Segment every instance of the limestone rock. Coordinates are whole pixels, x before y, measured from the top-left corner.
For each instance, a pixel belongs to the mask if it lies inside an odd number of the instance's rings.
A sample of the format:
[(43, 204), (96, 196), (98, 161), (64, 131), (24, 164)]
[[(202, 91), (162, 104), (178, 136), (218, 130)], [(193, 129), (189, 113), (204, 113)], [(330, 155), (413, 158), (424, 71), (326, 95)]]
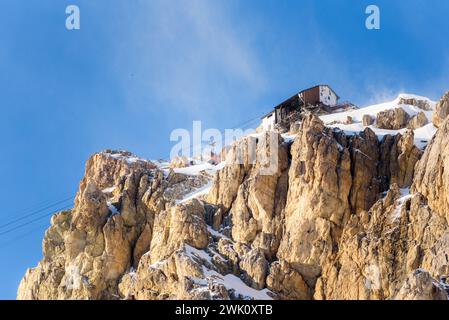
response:
[[(434, 279), (445, 279), (449, 273), (449, 202), (446, 194), (449, 187), (449, 177), (444, 169), (449, 156), (449, 121), (442, 122), (438, 132), (423, 154), (414, 144), (414, 134), (412, 130), (396, 135), (385, 135), (381, 141), (369, 127), (357, 134), (347, 134), (342, 130), (326, 127), (317, 116), (304, 112), (294, 143), (286, 142), (277, 132), (265, 132), (238, 140), (223, 152), (228, 162), (216, 173), (209, 195), (187, 201), (186, 196), (212, 180), (206, 171), (195, 176), (182, 174), (182, 170), (161, 171), (154, 164), (123, 151), (106, 151), (95, 155), (88, 160), (73, 209), (55, 214), (43, 242), (43, 258), (36, 267), (27, 271), (18, 289), (18, 299), (354, 299), (447, 299), (447, 285)], [(391, 118), (394, 127), (403, 127), (403, 109), (396, 109), (381, 115), (381, 124)], [(420, 101), (402, 101), (425, 107)]]
[(155, 263), (166, 258), (171, 255), (183, 245), (186, 244), (198, 249), (204, 249), (208, 244), (208, 235), (207, 226), (205, 222), (205, 209), (198, 200), (194, 199), (188, 202), (171, 207), (169, 210), (160, 212), (155, 218), (153, 232), (154, 236), (151, 243), (151, 248), (147, 254), (151, 263)]
[(448, 138), (449, 130), (449, 121), (444, 121), (441, 125), (438, 131), (431, 142), (427, 147), (422, 157), (422, 159), (416, 167), (416, 172), (413, 187), (415, 191), (420, 193), (428, 199), (429, 206), (435, 211), (449, 219), (449, 200), (445, 191), (449, 186), (449, 172), (444, 169), (449, 160), (449, 142)]
[(188, 161), (187, 157), (182, 157), (178, 156), (171, 160), (170, 164), (170, 168), (181, 168), (188, 167), (189, 165), (189, 159)]
[(429, 273), (418, 269), (409, 276), (405, 281), (403, 285), (398, 293), (395, 298), (397, 300), (448, 300), (448, 296), (444, 288), (433, 279), (431, 277)]
[(151, 259), (149, 255), (144, 255), (141, 260), (137, 271), (124, 276), (119, 286), (122, 296), (129, 299), (146, 300), (187, 299), (201, 300), (218, 299), (228, 299), (228, 292), (223, 288), (219, 286), (210, 287), (209, 290), (205, 290), (204, 286), (196, 282), (195, 279), (205, 279), (202, 266), (198, 257), (191, 256), (186, 253), (182, 246), (166, 258), (155, 264), (150, 263)]
[(449, 92), (446, 92), (445, 94), (440, 100), (436, 106), (434, 114), (432, 120), (433, 124), (437, 127), (440, 127), (443, 123), (449, 114)]
[(408, 129), (410, 129), (414, 130), (422, 127), (428, 124), (429, 121), (428, 120), (424, 112), (420, 111), (419, 113), (411, 118), (407, 126)]
[(267, 287), (274, 291), (278, 293), (279, 298), (283, 299), (300, 300), (307, 300), (311, 299), (311, 290), (300, 273), (296, 270), (291, 267), (287, 262), (283, 261), (271, 263), (269, 274), (267, 278)]
[(347, 124), (348, 125), (353, 123), (353, 118), (351, 116), (347, 116), (347, 120), (346, 118), (345, 124)]
[(374, 123), (374, 119), (371, 115), (365, 114), (364, 116), (363, 114), (362, 120), (363, 126), (369, 126), (373, 124)]
[(384, 185), (383, 188), (388, 188), (390, 183), (394, 183), (398, 184), (400, 188), (406, 188), (411, 186), (414, 174), (415, 165), (422, 155), (422, 151), (414, 144), (414, 131), (406, 131), (404, 135), (398, 134), (395, 136), (385, 135), (380, 144), (379, 177)]
[[(74, 210), (59, 213), (52, 218), (52, 225), (46, 233), (43, 246), (44, 257), (37, 267), (29, 270), (21, 283), (18, 294), (18, 299), (114, 299), (117, 295), (117, 282), (124, 272), (133, 265), (134, 260), (138, 260), (149, 245), (149, 237), (142, 236), (146, 225), (151, 225), (154, 213), (142, 200), (151, 182), (156, 180), (157, 172), (155, 165), (150, 162), (142, 160), (126, 152), (105, 151), (91, 157), (86, 164), (86, 171), (75, 200)], [(140, 243), (136, 246), (139, 239)]]
[[(382, 186), (378, 177), (378, 162), (380, 146), (376, 135), (371, 129), (367, 128), (364, 131), (358, 134), (347, 138), (348, 150), (350, 154), (351, 162), (352, 181), (349, 200), (352, 211), (359, 213), (362, 210), (368, 210), (378, 199), (380, 191), (383, 191)], [(386, 175), (392, 175), (390, 173)]]
[(116, 151), (106, 150), (106, 151), (96, 154), (87, 161), (84, 177), (80, 184), (80, 192), (84, 189), (88, 181), (93, 181), (97, 188), (101, 190), (113, 189), (114, 187), (119, 185), (124, 177), (135, 171), (146, 171), (155, 169), (157, 167), (151, 162), (140, 159), (135, 156), (131, 153), (123, 151)]
[(397, 108), (388, 110), (380, 112), (377, 115), (376, 124), (378, 128), (383, 129), (394, 130), (398, 130), (406, 127), (410, 119), (410, 117), (406, 111), (403, 108), (399, 107)]
[(407, 131), (403, 136), (397, 135), (397, 160), (398, 170), (394, 170), (391, 176), (391, 183), (394, 183), (398, 184), (400, 188), (410, 187), (412, 183), (414, 174), (415, 166), (417, 162), (422, 156), (422, 152), (418, 149), (414, 143), (414, 135), (413, 131)]
[(247, 281), (250, 286), (256, 289), (260, 290), (264, 288), (267, 274), (268, 270), (268, 263), (262, 250), (258, 249), (253, 249), (245, 255), (240, 263), (240, 267), (247, 275)]
[(398, 102), (399, 105), (402, 104), (415, 106), (425, 111), (428, 111), (432, 109), (432, 107), (429, 102), (430, 101), (422, 99), (415, 97), (408, 97), (400, 96)]
[(405, 232), (400, 226), (403, 213), (402, 206), (397, 207), (398, 201), (401, 195), (398, 186), (394, 184), (385, 198), (378, 201), (368, 213), (362, 212), (358, 215), (353, 215), (344, 228), (339, 245), (339, 251), (334, 260), (326, 265), (320, 278), (317, 282), (315, 290), (315, 299), (343, 299), (347, 300), (362, 299), (388, 299), (391, 295), (391, 290), (395, 290), (395, 283), (389, 279), (401, 277), (405, 263), (402, 262), (406, 255), (402, 250), (402, 244), (400, 238)]
[[(324, 273), (334, 274), (333, 279), (344, 273), (336, 267), (341, 263), (340, 256), (346, 251), (341, 249), (341, 242), (344, 241), (346, 232), (353, 234), (363, 227), (363, 221), (367, 222), (366, 212), (377, 200), (381, 192), (392, 183), (397, 183), (403, 188), (410, 186), (414, 167), (421, 153), (413, 144), (413, 132), (407, 132), (404, 136), (388, 137), (379, 143), (373, 131), (368, 128), (359, 135), (347, 137), (341, 132), (324, 129), (322, 123), (316, 118), (310, 117), (305, 120), (301, 131), (292, 147), (292, 162), (289, 173), (289, 188), (285, 213), (285, 230), (277, 258), (294, 266), (309, 287), (314, 288), (316, 298), (324, 297), (329, 298), (329, 294), (323, 293), (330, 283), (319, 275)], [(355, 295), (350, 295), (354, 290), (342, 287), (337, 290), (333, 287), (332, 292), (340, 294), (334, 298), (383, 298), (383, 294), (360, 294), (360, 288)], [(393, 210), (395, 199), (399, 197), (399, 189), (396, 185), (396, 192), (391, 191), (383, 203), (377, 204), (379, 215), (387, 210)], [(352, 269), (346, 273), (352, 277), (368, 272), (377, 265), (367, 260), (363, 269), (357, 272)], [(359, 283), (361, 289), (365, 287), (364, 281), (360, 282), (350, 278), (344, 278), (345, 285)], [(347, 263), (354, 263), (350, 257), (359, 250), (352, 246), (348, 251)], [(379, 159), (388, 164), (388, 168), (379, 167)], [(382, 183), (381, 177), (386, 177), (386, 184)], [(334, 264), (335, 259), (340, 262)]]
[[(340, 242), (338, 253), (333, 261), (324, 265), (322, 275), (317, 281), (314, 294), (314, 299), (440, 299), (446, 297), (442, 292), (442, 286), (430, 278), (439, 278), (448, 273), (448, 264), (445, 258), (448, 252), (449, 228), (445, 219), (440, 215), (432, 211), (426, 203), (426, 199), (420, 194), (404, 196), (398, 186), (394, 184), (383, 200), (378, 201), (369, 212), (365, 212), (352, 216), (344, 228)], [(418, 267), (427, 271), (422, 274), (416, 273), (410, 276)]]
[(208, 200), (223, 209), (222, 215), (230, 215), (232, 227), (232, 236), (235, 241), (247, 244), (263, 249), (268, 259), (272, 259), (280, 243), (283, 213), (287, 191), (288, 148), (279, 134), (272, 132), (259, 139), (247, 138), (232, 147), (228, 153), (226, 166), (218, 172)]
[(341, 147), (337, 141), (324, 134), (324, 125), (317, 117), (310, 115), (303, 120), (301, 131), (292, 146), (292, 161), (289, 173), (289, 186), (285, 211), (285, 229), (281, 244), (277, 255), (280, 260), (284, 260), (290, 264), (295, 265), (307, 282), (313, 283), (321, 271), (321, 267), (329, 257), (333, 255), (333, 243), (337, 241), (340, 233), (339, 229), (350, 214), (349, 196), (352, 182), (350, 168), (350, 155), (348, 150)]
[(217, 172), (215, 180), (207, 199), (209, 203), (222, 206), (226, 212), (229, 210), (237, 195), (238, 189), (244, 178), (246, 172), (249, 168), (250, 162), (254, 160), (254, 149), (256, 145), (256, 138), (249, 137), (238, 141), (225, 151), (226, 166)]

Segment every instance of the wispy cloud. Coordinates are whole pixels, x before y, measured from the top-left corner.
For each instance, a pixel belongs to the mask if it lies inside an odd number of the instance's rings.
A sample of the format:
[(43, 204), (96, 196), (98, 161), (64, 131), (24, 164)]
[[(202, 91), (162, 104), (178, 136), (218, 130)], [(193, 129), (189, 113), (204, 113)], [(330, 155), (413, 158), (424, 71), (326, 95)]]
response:
[(235, 89), (246, 90), (255, 94), (263, 89), (266, 84), (264, 73), (250, 39), (240, 34), (234, 25), (235, 22), (230, 11), (223, 3), (201, 0), (181, 0), (173, 2), (156, 0), (138, 2), (134, 9), (138, 8), (138, 14), (132, 10), (127, 12), (130, 23), (125, 31), (126, 35), (122, 37), (125, 41), (119, 44), (121, 54), (118, 58), (119, 63), (126, 63), (136, 78), (135, 85), (127, 87), (129, 97), (134, 97), (143, 92), (157, 100), (184, 111), (197, 112), (213, 102), (225, 103), (230, 92)]

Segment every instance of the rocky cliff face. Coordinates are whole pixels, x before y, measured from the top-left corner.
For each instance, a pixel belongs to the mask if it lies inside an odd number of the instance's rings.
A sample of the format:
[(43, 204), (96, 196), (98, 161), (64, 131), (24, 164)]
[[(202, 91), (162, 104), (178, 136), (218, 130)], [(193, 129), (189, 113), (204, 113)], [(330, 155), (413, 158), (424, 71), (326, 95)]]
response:
[(442, 124), (449, 114), (449, 92), (446, 92), (439, 102), (436, 106), (435, 112), (432, 120), (435, 126), (438, 127)]
[[(194, 175), (163, 168), (151, 162), (139, 159), (128, 153), (107, 151), (94, 155), (88, 162), (73, 209), (56, 214), (42, 244), (44, 257), (37, 267), (28, 270), (17, 291), (19, 299), (301, 299), (447, 299), (445, 275), (449, 274), (449, 201), (446, 197), (449, 179), (444, 169), (449, 151), (449, 124), (444, 118), (439, 125), (439, 131), (424, 152), (415, 146), (413, 130), (380, 139), (369, 127), (357, 134), (349, 134), (337, 129), (327, 128), (318, 117), (309, 113), (301, 122), (294, 142), (285, 141), (278, 133), (264, 133), (239, 140), (226, 151), (227, 163), (212, 177), (206, 172)], [(276, 169), (267, 176), (264, 171), (267, 156), (274, 156), (277, 164)], [(190, 194), (208, 185), (212, 186), (207, 194), (196, 198)], [(270, 135), (278, 145), (278, 152), (266, 144)]]

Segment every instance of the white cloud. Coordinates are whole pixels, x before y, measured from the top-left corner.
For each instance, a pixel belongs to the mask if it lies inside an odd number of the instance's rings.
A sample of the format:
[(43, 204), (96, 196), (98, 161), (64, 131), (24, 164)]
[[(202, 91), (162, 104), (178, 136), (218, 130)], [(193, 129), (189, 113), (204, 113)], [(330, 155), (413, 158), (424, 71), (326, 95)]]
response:
[(126, 89), (131, 100), (142, 92), (146, 92), (151, 98), (186, 111), (198, 112), (211, 103), (225, 103), (228, 95), (236, 88), (255, 94), (266, 86), (266, 81), (255, 50), (251, 48), (251, 39), (239, 33), (229, 9), (221, 3), (202, 0), (187, 0), (171, 1), (154, 0), (139, 2), (127, 15), (127, 28), (120, 37), (123, 41), (118, 44), (120, 54), (117, 58), (117, 64), (127, 64), (119, 66), (121, 70), (132, 70), (136, 81)]

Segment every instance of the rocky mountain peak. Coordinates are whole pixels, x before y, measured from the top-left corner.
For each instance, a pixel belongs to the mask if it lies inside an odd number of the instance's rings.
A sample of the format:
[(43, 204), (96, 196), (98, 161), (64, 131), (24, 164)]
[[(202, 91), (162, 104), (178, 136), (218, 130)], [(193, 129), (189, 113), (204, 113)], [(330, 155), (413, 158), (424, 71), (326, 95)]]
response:
[[(242, 138), (225, 150), (226, 161), (218, 165), (206, 164), (194, 165), (185, 159), (168, 164), (140, 159), (129, 152), (107, 150), (92, 156), (87, 162), (73, 209), (55, 214), (43, 242), (43, 258), (36, 267), (27, 271), (18, 290), (18, 299), (363, 299), (447, 299), (445, 277), (449, 272), (449, 232), (447, 191), (449, 178), (444, 169), (448, 153), (449, 120), (444, 119), (447, 93), (435, 109), (439, 130), (425, 149), (417, 142), (424, 129), (403, 128), (382, 134), (364, 115), (375, 110), (372, 120), (391, 105), (350, 111), (351, 122), (347, 114), (321, 116), (305, 113), (293, 137), (277, 132), (262, 132)], [(398, 97), (404, 112), (434, 112), (431, 101), (408, 95)], [(264, 174), (264, 160), (272, 155), (278, 164), (270, 175)], [(265, 136), (272, 136), (278, 148), (267, 147)], [(345, 120), (345, 124), (337, 124), (340, 118)]]

